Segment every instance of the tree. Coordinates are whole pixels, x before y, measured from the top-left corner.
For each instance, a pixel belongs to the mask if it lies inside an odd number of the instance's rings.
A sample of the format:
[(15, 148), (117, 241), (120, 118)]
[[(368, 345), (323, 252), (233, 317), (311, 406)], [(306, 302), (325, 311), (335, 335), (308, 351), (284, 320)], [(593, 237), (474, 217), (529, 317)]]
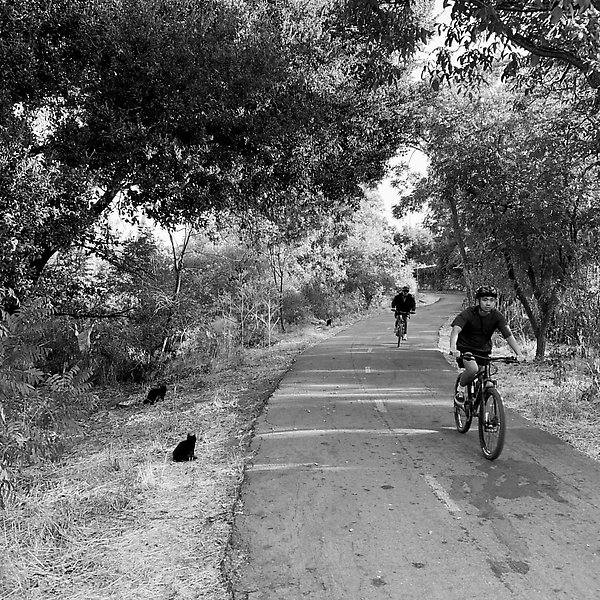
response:
[(404, 250), (394, 243), (394, 233), (381, 210), (381, 199), (372, 192), (367, 194), (360, 211), (353, 219), (341, 248), (341, 257), (346, 267), (345, 292), (350, 293), (358, 293), (362, 299), (364, 308), (369, 309), (384, 297), (393, 294), (399, 286), (413, 279), (411, 269), (407, 263)]
[[(589, 158), (589, 141), (581, 134), (572, 114), (560, 105), (546, 102), (544, 112), (535, 109), (519, 112), (509, 111), (511, 98), (496, 92), (483, 96), (479, 102), (444, 100), (444, 106), (433, 112), (429, 153), (431, 178), (418, 193), (430, 195), (435, 213), (445, 220), (450, 212), (458, 246), (462, 248), (464, 267), (472, 276), (504, 272), (507, 281), (525, 309), (537, 340), (537, 357), (543, 357), (549, 328), (564, 293), (579, 269), (593, 258), (590, 242), (598, 225), (598, 189), (583, 177)], [(454, 112), (461, 111), (462, 120), (456, 121)]]
[[(35, 160), (47, 189), (36, 199), (41, 208), (35, 226), (20, 229), (18, 242), (32, 246), (31, 260), (5, 276), (15, 282), (26, 273), (35, 281), (55, 252), (88, 237), (95, 223), (110, 208), (118, 208), (122, 215), (136, 215), (138, 208), (168, 228), (187, 221), (200, 226), (207, 211), (254, 208), (272, 216), (287, 205), (289, 189), (302, 201), (302, 211), (310, 212), (315, 202), (333, 210), (338, 203), (359, 202), (358, 184), (377, 179), (408, 129), (403, 107), (409, 96), (401, 93), (394, 103), (390, 95), (395, 87), (365, 88), (359, 74), (387, 57), (361, 53), (337, 29), (335, 35), (325, 27), (335, 15), (318, 2), (306, 4), (292, 0), (277, 5), (264, 1), (233, 4), (216, 0), (191, 1), (131, 0), (115, 3), (17, 0), (1, 10), (0, 75), (3, 79), (0, 146), (10, 153), (11, 130), (20, 129), (18, 154), (24, 162)], [(31, 193), (24, 181), (21, 189), (9, 189), (10, 212), (19, 197), (30, 198)], [(0, 176), (12, 177), (9, 167)]]
[(432, 34), (430, 14), (434, 4), (433, 0), (418, 0), (411, 2), (386, 2), (378, 0), (334, 0), (326, 25), (334, 40), (340, 40), (345, 48), (349, 49), (355, 59), (350, 64), (351, 70), (348, 74), (358, 78), (362, 85), (375, 88), (385, 82), (392, 82), (404, 78), (406, 71), (412, 68), (411, 60), (417, 51), (422, 48)]
[[(548, 77), (556, 83), (576, 79), (584, 79), (591, 90), (600, 90), (600, 64), (597, 57), (597, 49), (600, 42), (598, 23), (600, 4), (595, 0), (566, 0), (560, 3), (549, 0), (457, 0), (452, 2), (446, 1), (444, 6), (451, 7), (451, 20), (447, 27), (443, 26), (444, 46), (437, 53), (437, 81), (455, 79), (466, 81), (481, 77), (481, 71), (490, 71), (499, 59), (504, 62), (504, 77), (513, 77), (519, 73), (519, 69), (531, 67), (541, 76)], [(556, 70), (563, 70), (558, 76)]]
[[(72, 428), (73, 417), (93, 404), (97, 398), (90, 392), (91, 387), (89, 371), (72, 364), (63, 364), (60, 373), (44, 372), (42, 365), (49, 352), (47, 341), (50, 317), (53, 311), (46, 301), (37, 300), (31, 303), (24, 304), (11, 315), (0, 308), (0, 509), (10, 494), (14, 480), (14, 470), (18, 467), (56, 456), (59, 452), (66, 433)], [(7, 290), (0, 290), (3, 295)]]

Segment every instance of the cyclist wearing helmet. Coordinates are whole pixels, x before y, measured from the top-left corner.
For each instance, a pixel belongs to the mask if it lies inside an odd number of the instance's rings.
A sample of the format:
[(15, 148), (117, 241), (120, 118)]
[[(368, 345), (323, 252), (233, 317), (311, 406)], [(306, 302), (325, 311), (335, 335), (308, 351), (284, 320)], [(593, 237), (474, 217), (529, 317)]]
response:
[[(406, 313), (414, 313), (416, 310), (416, 304), (415, 297), (410, 293), (410, 289), (408, 285), (404, 285), (399, 293), (393, 298), (391, 306), (394, 311), (396, 319), (401, 315), (405, 323), (405, 332), (407, 329), (407, 320)], [(406, 340), (406, 334), (404, 334), (403, 339)]]
[(492, 337), (495, 331), (499, 330), (519, 360), (523, 359), (520, 347), (507, 324), (505, 317), (495, 308), (498, 294), (496, 288), (492, 286), (482, 286), (477, 289), (475, 295), (476, 305), (463, 310), (452, 322), (452, 329), (450, 337), (450, 352), (455, 356), (460, 367), (465, 367), (460, 379), (460, 388), (455, 399), (456, 404), (462, 405), (467, 395), (466, 388), (470, 382), (474, 380), (479, 368), (475, 359), (469, 360), (460, 357), (462, 353), (469, 352), (481, 356), (490, 356), (492, 349)]

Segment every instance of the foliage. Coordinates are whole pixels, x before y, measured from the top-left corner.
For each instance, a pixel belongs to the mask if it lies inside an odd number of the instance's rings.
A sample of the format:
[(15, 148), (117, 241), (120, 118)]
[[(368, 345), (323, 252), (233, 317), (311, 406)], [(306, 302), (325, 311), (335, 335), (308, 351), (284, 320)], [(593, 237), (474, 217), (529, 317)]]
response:
[(377, 0), (338, 0), (332, 3), (328, 26), (334, 40), (338, 39), (354, 53), (354, 61), (350, 62), (350, 75), (358, 76), (363, 85), (371, 87), (398, 80), (410, 66), (410, 60), (418, 50), (422, 48), (432, 34), (428, 16), (433, 6), (433, 2), (425, 0), (418, 0), (414, 2), (384, 2)]
[(412, 280), (412, 275), (406, 265), (404, 251), (394, 243), (393, 232), (378, 209), (379, 198), (372, 196), (363, 201), (359, 218), (354, 219), (342, 248), (342, 255), (346, 268), (346, 280), (344, 288), (347, 293), (359, 292), (366, 310), (381, 302), (384, 297), (393, 295), (400, 285)]
[(19, 466), (40, 460), (55, 457), (60, 450), (64, 434), (73, 426), (72, 418), (81, 410), (88, 407), (95, 397), (90, 393), (90, 372), (75, 365), (64, 368), (62, 372), (51, 374), (41, 369), (49, 352), (44, 338), (53, 310), (46, 300), (38, 299), (22, 306), (11, 314), (2, 309), (0, 325), (0, 501), (9, 492), (13, 470)]
[(593, 365), (594, 361), (598, 362), (598, 350), (600, 346), (600, 274), (596, 265), (588, 265), (587, 269), (578, 270), (572, 286), (565, 290), (564, 301), (559, 307), (551, 324), (551, 340), (559, 346), (576, 347), (579, 355), (590, 360), (591, 368), (597, 372), (597, 365)]
[[(333, 15), (319, 3), (262, 2), (127, 0), (117, 3), (16, 0), (0, 12), (3, 41), (0, 45), (0, 74), (3, 79), (0, 154), (11, 158), (0, 165), (0, 185), (5, 182), (7, 230), (0, 229), (0, 249), (5, 248), (4, 281), (26, 292), (56, 252), (74, 243), (90, 247), (93, 227), (111, 207), (135, 219), (140, 210), (171, 229), (178, 224), (202, 225), (211, 210), (258, 210), (272, 220), (282, 218), (300, 229), (317, 221), (322, 213), (360, 200), (359, 185), (380, 179), (400, 140), (411, 136), (412, 120), (405, 116), (412, 97), (404, 87), (387, 85), (365, 90), (353, 65), (375, 66), (374, 58), (357, 54), (339, 32), (335, 35), (326, 27)], [(32, 201), (37, 209), (15, 228), (9, 228)]]
[[(497, 92), (488, 94), (475, 103), (444, 98), (444, 105), (431, 115), (430, 162), (430, 178), (416, 190), (415, 195), (431, 198), (436, 218), (451, 225), (461, 254), (468, 285), (483, 277), (501, 281), (499, 274), (503, 273), (507, 286), (522, 304), (538, 341), (538, 356), (544, 355), (546, 337), (555, 312), (577, 272), (596, 258), (593, 241), (598, 217), (598, 191), (593, 181), (584, 176), (593, 159), (593, 149), (586, 137), (581, 135), (576, 117), (560, 103), (546, 100), (544, 111), (538, 111), (536, 102), (528, 110), (511, 111), (511, 97)], [(460, 111), (461, 121), (455, 118)]]
[(433, 249), (433, 236), (430, 230), (423, 227), (407, 226), (401, 228), (394, 236), (395, 243), (404, 249), (407, 258), (418, 261), (424, 264), (431, 262)]
[(549, 0), (521, 0), (514, 2), (499, 0), (457, 0), (443, 5), (450, 8), (451, 19), (447, 26), (439, 26), (445, 43), (437, 52), (435, 82), (454, 79), (467, 84), (482, 77), (483, 72), (493, 70), (498, 60), (503, 62), (503, 78), (521, 77), (523, 83), (532, 76), (539, 83), (544, 78), (549, 86), (562, 86), (567, 89), (579, 80), (585, 80), (589, 89), (597, 91), (600, 87), (600, 65), (597, 54), (600, 32), (598, 25), (599, 10), (597, 4), (588, 0), (566, 0), (560, 3)]

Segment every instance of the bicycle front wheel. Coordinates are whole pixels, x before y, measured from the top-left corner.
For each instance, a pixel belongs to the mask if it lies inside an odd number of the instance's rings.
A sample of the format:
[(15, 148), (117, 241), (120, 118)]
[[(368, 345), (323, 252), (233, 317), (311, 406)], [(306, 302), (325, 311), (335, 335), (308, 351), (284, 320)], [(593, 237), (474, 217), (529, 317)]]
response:
[[(459, 407), (454, 402), (454, 417), (457, 431), (461, 433), (465, 433), (469, 431), (472, 421), (473, 416), (471, 404), (468, 400), (464, 405)], [(460, 376), (458, 376), (454, 388), (454, 398), (460, 385)]]
[(397, 338), (397, 347), (399, 347), (402, 340), (403, 336), (405, 333), (405, 326), (404, 322), (402, 318), (398, 318), (396, 325), (395, 331)]
[(480, 405), (479, 422), (479, 436), (481, 449), (485, 458), (489, 460), (493, 460), (499, 457), (504, 447), (506, 429), (505, 414), (502, 399), (498, 391), (494, 388), (485, 389), (484, 398)]

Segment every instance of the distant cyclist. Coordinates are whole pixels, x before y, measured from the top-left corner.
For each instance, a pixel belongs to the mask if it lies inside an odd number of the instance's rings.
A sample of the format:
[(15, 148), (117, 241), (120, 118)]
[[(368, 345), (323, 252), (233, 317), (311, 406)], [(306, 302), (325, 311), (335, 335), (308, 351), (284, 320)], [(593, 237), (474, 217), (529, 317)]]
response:
[(468, 360), (460, 358), (462, 353), (469, 352), (481, 356), (490, 356), (492, 349), (492, 337), (495, 331), (499, 330), (517, 356), (517, 360), (524, 360), (520, 347), (507, 324), (505, 317), (495, 308), (498, 294), (496, 288), (492, 286), (482, 286), (477, 289), (475, 294), (476, 304), (464, 310), (453, 319), (450, 340), (450, 351), (457, 359), (459, 366), (464, 368), (460, 378), (460, 387), (456, 395), (455, 402), (459, 405), (463, 405), (467, 395), (467, 387), (475, 378), (479, 368), (476, 359)]
[(410, 289), (408, 285), (402, 287), (400, 292), (393, 298), (391, 306), (395, 313), (396, 320), (400, 316), (404, 322), (404, 332), (403, 339), (406, 340), (407, 322), (407, 314), (416, 312), (416, 304), (415, 297), (410, 293)]

